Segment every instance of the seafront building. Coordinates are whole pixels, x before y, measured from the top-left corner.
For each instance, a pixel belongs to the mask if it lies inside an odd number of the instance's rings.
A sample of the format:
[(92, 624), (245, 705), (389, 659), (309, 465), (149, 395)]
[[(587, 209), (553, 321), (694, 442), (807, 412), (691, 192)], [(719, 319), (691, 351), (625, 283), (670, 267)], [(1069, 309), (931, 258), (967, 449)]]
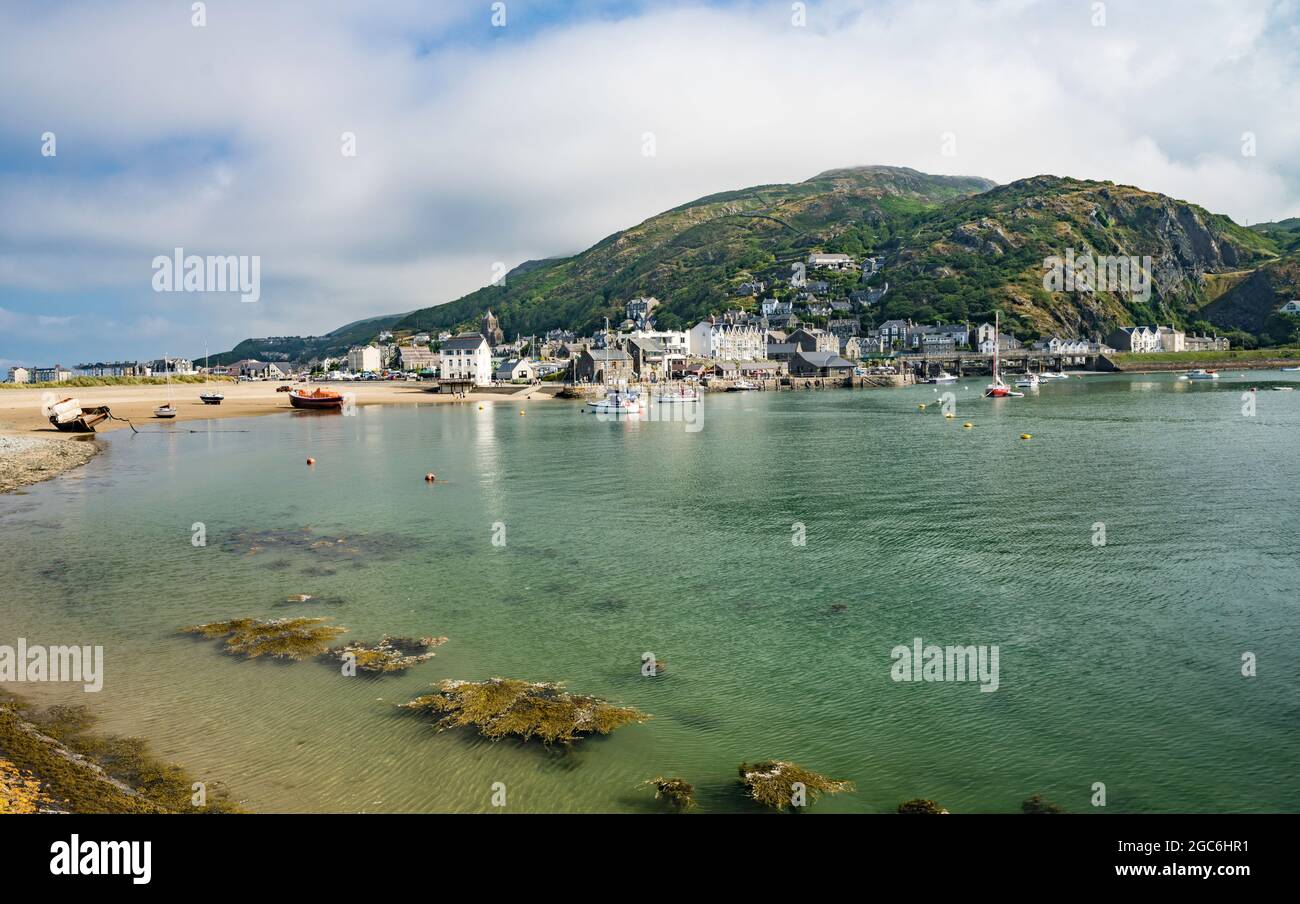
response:
[(689, 351), (692, 356), (737, 361), (751, 361), (764, 359), (766, 355), (766, 332), (760, 326), (736, 323), (711, 318), (698, 324), (690, 331)]
[(493, 372), (492, 368), (491, 353), (487, 339), (480, 333), (464, 333), (444, 342), (440, 352), (440, 376), (443, 381), (467, 382), (477, 386), (491, 386)]
[(349, 349), (347, 354), (348, 368), (354, 372), (377, 372), (383, 367), (381, 349), (373, 344), (367, 346), (357, 346)]

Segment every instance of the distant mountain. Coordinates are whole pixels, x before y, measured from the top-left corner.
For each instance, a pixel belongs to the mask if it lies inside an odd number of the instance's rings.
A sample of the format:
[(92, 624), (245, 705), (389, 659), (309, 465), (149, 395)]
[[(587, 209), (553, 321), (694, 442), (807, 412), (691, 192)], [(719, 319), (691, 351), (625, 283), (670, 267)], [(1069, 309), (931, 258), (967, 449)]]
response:
[[(482, 288), (455, 301), (401, 315), (357, 321), (324, 336), (301, 340), (300, 355), (336, 354), (387, 329), (416, 332), (473, 327), (490, 306), (508, 336), (538, 334), (560, 326), (583, 334), (624, 317), (624, 303), (642, 294), (661, 300), (655, 319), (662, 328), (683, 328), (710, 314), (737, 307), (753, 310), (758, 300), (735, 292), (744, 282), (788, 280), (792, 267), (815, 250), (880, 258), (882, 269), (865, 285), (855, 273), (811, 273), (809, 278), (829, 281), (822, 297), (839, 298), (869, 287), (889, 290), (862, 317), (866, 327), (890, 319), (978, 321), (1001, 309), (1008, 328), (1024, 338), (1056, 334), (1092, 337), (1135, 322), (1235, 333), (1239, 343), (1250, 333), (1266, 342), (1289, 341), (1290, 320), (1276, 318), (1272, 311), (1295, 289), (1293, 255), (1300, 254), (1300, 217), (1248, 228), (1194, 204), (1130, 186), (1042, 175), (999, 186), (982, 178), (928, 175), (908, 168), (869, 166), (827, 171), (801, 183), (765, 185), (711, 195), (661, 213), (573, 255), (525, 262), (509, 272), (501, 284)], [(1044, 289), (1044, 262), (1069, 251), (1076, 255), (1151, 259), (1151, 292), (1145, 297), (1126, 290), (1056, 292)], [(266, 348), (266, 340), (249, 340), (228, 354), (237, 357), (290, 352), (289, 342)]]
[(222, 366), (244, 359), (303, 362), (315, 358), (341, 355), (354, 345), (367, 343), (376, 337), (380, 331), (389, 329), (409, 314), (393, 314), (354, 321), (321, 336), (294, 336), (245, 339), (229, 351), (210, 355), (211, 365)]

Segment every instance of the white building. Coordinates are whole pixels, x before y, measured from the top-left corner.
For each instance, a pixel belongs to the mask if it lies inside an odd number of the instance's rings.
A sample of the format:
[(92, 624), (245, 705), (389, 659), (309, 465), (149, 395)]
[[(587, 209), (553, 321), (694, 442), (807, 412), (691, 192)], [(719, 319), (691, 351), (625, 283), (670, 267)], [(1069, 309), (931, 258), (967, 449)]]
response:
[(1119, 328), (1106, 337), (1106, 344), (1121, 352), (1144, 353), (1184, 351), (1186, 347), (1186, 337), (1184, 332), (1170, 327), (1156, 327), (1136, 326)]
[(517, 380), (524, 380), (529, 381), (534, 379), (535, 373), (532, 362), (527, 359), (513, 358), (500, 363), (494, 374), (495, 381), (501, 383), (507, 383)]
[(1300, 314), (1300, 300), (1290, 300), (1279, 309), (1280, 313), (1291, 314)]
[(27, 383), (31, 382), (31, 376), (29, 370), (21, 366), (9, 367), (8, 376), (8, 382), (15, 383)]
[(821, 253), (815, 252), (810, 254), (807, 260), (807, 265), (814, 269), (848, 270), (856, 267), (850, 255), (835, 253)]
[(381, 353), (379, 348), (373, 345), (359, 346), (348, 349), (348, 367), (352, 372), (379, 371), (382, 366)]
[(491, 385), (492, 378), (491, 352), (487, 341), (480, 333), (465, 333), (443, 342), (440, 354), (440, 376), (441, 380), (471, 381), (476, 385), (482, 386)]
[(711, 319), (699, 323), (690, 331), (689, 352), (692, 356), (733, 361), (753, 361), (766, 359), (766, 333), (761, 327), (754, 325), (742, 325)]

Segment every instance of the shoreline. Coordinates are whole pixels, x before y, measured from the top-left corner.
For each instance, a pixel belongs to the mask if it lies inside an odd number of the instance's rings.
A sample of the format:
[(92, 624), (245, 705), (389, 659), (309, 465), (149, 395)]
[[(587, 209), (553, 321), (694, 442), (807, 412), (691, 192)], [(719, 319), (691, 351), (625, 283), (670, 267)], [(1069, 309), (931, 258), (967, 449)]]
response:
[[(235, 383), (213, 383), (226, 397), (220, 406), (207, 405), (198, 400), (205, 384), (142, 384), (68, 388), (55, 395), (78, 398), (84, 406), (108, 405), (119, 420), (104, 421), (92, 434), (63, 433), (55, 429), (41, 413), (51, 389), (41, 388), (0, 391), (0, 494), (10, 493), (59, 476), (84, 465), (106, 448), (95, 436), (129, 428), (128, 420), (138, 427), (263, 416), (294, 411), (285, 394), (276, 392), (277, 382)], [(495, 391), (475, 391), (463, 398), (430, 392), (427, 385), (393, 381), (381, 383), (314, 384), (354, 394), (357, 405), (396, 404), (402, 405), (537, 402), (554, 400), (554, 392), (550, 387), (530, 385), (500, 387)], [(153, 418), (153, 409), (171, 399), (178, 409), (177, 417), (164, 421)]]
[[(108, 405), (116, 417), (135, 422), (137, 427), (149, 422), (162, 423), (153, 417), (153, 409), (171, 400), (179, 412), (167, 424), (256, 416), (293, 411), (286, 394), (275, 391), (282, 382), (232, 383), (161, 385), (122, 385), (68, 388), (57, 392), (49, 389), (15, 389), (0, 391), (0, 435), (41, 436), (63, 440), (77, 436), (55, 430), (41, 412), (48, 394), (79, 399), (83, 406)], [(554, 397), (550, 386), (524, 385), (481, 389), (461, 397), (431, 392), (427, 384), (391, 381), (366, 383), (324, 383), (302, 384), (354, 394), (356, 405), (387, 404), (447, 404), (459, 402), (549, 401)], [(206, 388), (217, 388), (226, 398), (220, 405), (205, 405), (198, 396)], [(107, 421), (98, 426), (96, 434), (129, 428), (124, 421)]]
[(64, 441), (46, 437), (0, 435), (0, 494), (10, 493), (61, 475), (86, 464), (103, 450), (103, 445), (89, 438), (93, 435), (81, 434), (79, 440)]

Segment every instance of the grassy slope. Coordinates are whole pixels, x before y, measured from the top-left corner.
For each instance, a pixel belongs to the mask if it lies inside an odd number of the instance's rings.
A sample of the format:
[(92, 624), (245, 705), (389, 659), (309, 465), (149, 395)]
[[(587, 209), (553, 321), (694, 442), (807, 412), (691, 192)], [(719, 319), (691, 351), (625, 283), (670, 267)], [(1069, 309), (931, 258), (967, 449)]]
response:
[(621, 321), (625, 301), (640, 294), (652, 294), (666, 302), (657, 319), (666, 327), (684, 325), (729, 304), (729, 288), (760, 272), (788, 272), (788, 265), (814, 249), (863, 254), (874, 250), (902, 224), (940, 203), (988, 189), (993, 183), (973, 178), (931, 176), (904, 169), (873, 167), (830, 171), (798, 184), (762, 186), (712, 195), (678, 207), (607, 238), (576, 256), (540, 263), (525, 272), (508, 276), (503, 286), (487, 287), (454, 302), (413, 313), (398, 324), (404, 329), (439, 329), (470, 323), (488, 306), (499, 316), (507, 334), (540, 332), (557, 326), (586, 331), (602, 325), (605, 317)]

